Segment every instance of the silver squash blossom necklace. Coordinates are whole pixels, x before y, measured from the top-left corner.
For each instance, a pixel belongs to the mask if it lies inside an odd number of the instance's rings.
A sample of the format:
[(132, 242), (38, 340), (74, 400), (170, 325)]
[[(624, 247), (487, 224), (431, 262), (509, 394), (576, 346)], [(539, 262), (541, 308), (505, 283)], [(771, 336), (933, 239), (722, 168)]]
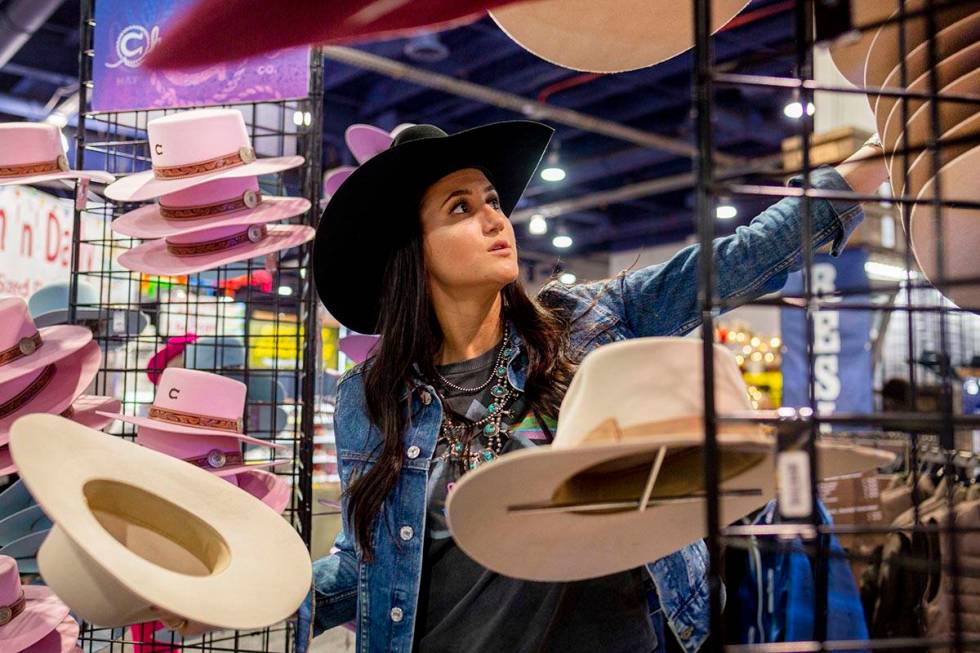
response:
[[(452, 383), (436, 372), (442, 386), (464, 394), (475, 394), (492, 385), (490, 392), (493, 400), (487, 408), (487, 415), (476, 421), (459, 421), (450, 416), (450, 411), (444, 408), (440, 437), (448, 442), (446, 451), (441, 458), (461, 464), (465, 470), (471, 470), (495, 460), (500, 454), (504, 439), (507, 435), (510, 421), (513, 417), (511, 407), (521, 393), (510, 383), (507, 373), (507, 363), (513, 354), (509, 329), (505, 329), (504, 338), (489, 377), (484, 383), (474, 388), (465, 388)], [(479, 438), (472, 437), (478, 430), (488, 438), (488, 449), (474, 451), (474, 442), (479, 443)]]

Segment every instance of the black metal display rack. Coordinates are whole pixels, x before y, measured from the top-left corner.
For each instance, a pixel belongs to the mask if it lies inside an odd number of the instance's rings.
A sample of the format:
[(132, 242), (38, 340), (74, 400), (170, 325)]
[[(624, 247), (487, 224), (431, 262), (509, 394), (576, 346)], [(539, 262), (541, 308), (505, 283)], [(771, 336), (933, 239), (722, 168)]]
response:
[[(292, 463), (274, 468), (293, 487), (293, 496), (283, 515), (310, 546), (312, 514), (312, 439), (320, 338), (317, 305), (309, 268), (312, 244), (189, 276), (161, 278), (142, 276), (118, 266), (114, 254), (139, 243), (112, 233), (110, 221), (133, 205), (114, 204), (90, 194), (84, 206), (76, 204), (71, 260), (70, 323), (79, 308), (99, 308), (109, 320), (108, 306), (136, 309), (148, 315), (150, 328), (128, 339), (102, 335), (104, 355), (94, 391), (123, 398), (123, 412), (131, 414), (152, 401), (152, 388), (146, 379), (146, 355), (161, 348), (168, 338), (196, 328), (217, 337), (215, 362), (206, 371), (222, 372), (221, 353), (224, 335), (237, 335), (245, 344), (245, 365), (233, 373), (245, 383), (262, 376), (281, 390), (263, 398), (249, 397), (245, 415), (245, 432), (291, 446)], [(265, 194), (306, 197), (315, 209), (288, 222), (315, 225), (321, 190), (322, 105), (322, 58), (314, 48), (311, 56), (308, 97), (294, 100), (233, 105), (244, 115), (253, 145), (260, 156), (302, 155), (306, 162), (300, 167), (260, 181)], [(75, 167), (102, 167), (118, 175), (150, 168), (146, 128), (148, 120), (171, 113), (173, 109), (116, 113), (87, 112), (93, 81), (94, 1), (82, 0), (80, 30), (80, 100)], [(131, 628), (104, 629), (83, 623), (79, 643), (83, 653), (141, 651), (291, 652), (296, 624), (288, 621), (256, 632), (217, 632), (184, 641), (166, 630), (157, 632), (154, 640), (136, 638)], [(100, 291), (98, 305), (79, 303), (77, 284), (89, 283)], [(275, 433), (267, 417), (282, 412), (288, 417), (286, 429)], [(133, 438), (133, 427), (118, 422), (108, 430), (122, 437)]]
[[(927, 524), (919, 517), (925, 496), (917, 490), (926, 463), (948, 478), (975, 480), (976, 452), (968, 445), (970, 432), (978, 428), (980, 419), (956, 410), (956, 363), (976, 351), (969, 325), (978, 307), (959, 307), (939, 299), (936, 290), (977, 283), (980, 279), (946, 280), (944, 256), (949, 237), (941, 213), (955, 207), (980, 211), (980, 205), (945, 200), (938, 175), (932, 198), (926, 199), (936, 213), (935, 252), (939, 273), (929, 282), (916, 273), (908, 228), (904, 230), (906, 279), (871, 289), (870, 300), (846, 301), (847, 290), (827, 298), (813, 289), (814, 253), (803, 247), (803, 293), (797, 297), (765, 298), (754, 303), (802, 311), (806, 317), (809, 405), (765, 422), (783, 433), (806, 436), (804, 449), (809, 453), (810, 517), (764, 526), (729, 526), (719, 523), (718, 426), (747, 418), (721, 415), (715, 409), (712, 346), (717, 316), (736, 303), (718, 298), (713, 257), (700, 257), (700, 300), (703, 322), (705, 469), (708, 503), (708, 543), (712, 570), (724, 572), (724, 548), (744, 546), (750, 538), (761, 551), (785, 551), (794, 537), (799, 538), (814, 570), (813, 639), (809, 642), (740, 644), (727, 634), (720, 575), (711, 574), (711, 634), (706, 649), (736, 653), (842, 650), (964, 650), (979, 643), (963, 630), (961, 585), (965, 579), (976, 579), (980, 570), (959, 554), (963, 544), (980, 538), (979, 530), (953, 523), (955, 482), (947, 484), (945, 520)], [(699, 157), (695, 163), (697, 226), (701, 248), (709, 251), (715, 234), (715, 206), (723, 197), (803, 197), (803, 243), (814, 233), (812, 203), (819, 199), (848, 199), (864, 202), (881, 202), (881, 196), (815, 189), (806, 181), (812, 169), (812, 119), (806, 110), (799, 121), (802, 144), (802, 169), (784, 173), (804, 175), (803, 187), (787, 188), (736, 176), (716, 164), (712, 127), (716, 91), (740, 88), (754, 92), (793, 93), (804, 108), (817, 95), (869, 93), (898, 99), (903, 125), (911, 113), (909, 103), (920, 99), (931, 102), (930, 133), (923, 149), (895, 150), (906, 181), (911, 160), (921, 151), (929, 152), (932, 175), (941, 169), (939, 102), (980, 102), (976, 98), (940, 94), (936, 77), (938, 8), (958, 3), (896, 3), (897, 16), (865, 25), (851, 25), (848, 17), (854, 1), (796, 0), (794, 9), (796, 51), (794, 76), (780, 77), (741, 73), (737, 62), (727, 61), (724, 70), (713, 62), (710, 35), (712, 2), (693, 0), (695, 21), (694, 86)], [(951, 628), (937, 636), (875, 637), (860, 641), (828, 641), (828, 562), (838, 555), (827, 546), (827, 534), (859, 536), (886, 535), (903, 530), (910, 538), (946, 542), (940, 561), (909, 555), (894, 558), (901, 574), (927, 575), (951, 596)], [(886, 348), (876, 363), (887, 361), (890, 375), (907, 381), (908, 408), (859, 414), (818, 415), (814, 389), (814, 319), (830, 300), (835, 311), (887, 311), (903, 335)], [(864, 443), (897, 443), (908, 453), (903, 466), (911, 476), (914, 524), (904, 529), (892, 526), (824, 525), (819, 517), (815, 442), (824, 436), (849, 441), (857, 432)], [(868, 89), (822, 84), (813, 80), (814, 49), (828, 45), (842, 35), (873, 32), (885, 25), (898, 25), (900, 53), (908, 52), (904, 41), (908, 23), (916, 18), (926, 21), (930, 81), (925, 92), (906, 91), (910, 79), (903, 56), (896, 88)], [(896, 196), (889, 200), (905, 212), (917, 202), (915, 197)], [(918, 409), (925, 394), (932, 399), (928, 409)], [(852, 550), (847, 558), (870, 563)], [(918, 609), (900, 618), (916, 621)]]

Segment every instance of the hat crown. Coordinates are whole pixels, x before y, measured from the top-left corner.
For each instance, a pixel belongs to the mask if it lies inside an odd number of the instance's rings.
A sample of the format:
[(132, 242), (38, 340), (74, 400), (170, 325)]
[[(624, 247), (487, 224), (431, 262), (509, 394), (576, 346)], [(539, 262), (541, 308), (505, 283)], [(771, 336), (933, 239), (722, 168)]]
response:
[(62, 146), (60, 130), (54, 124), (21, 122), (15, 123), (0, 124), (0, 166), (53, 162), (65, 154)]
[(432, 138), (443, 138), (449, 136), (445, 131), (436, 126), (427, 124), (419, 124), (406, 127), (399, 132), (393, 140), (391, 147), (393, 148), (408, 142)]
[(232, 109), (202, 109), (182, 112), (148, 121), (147, 128), (152, 167), (168, 167), (201, 163), (219, 157), (235, 154), (243, 147), (252, 148), (242, 113)]
[[(702, 359), (702, 343), (701, 339), (657, 337), (632, 339), (603, 346), (588, 354), (583, 360), (571, 383), (561, 406), (554, 447), (563, 448), (604, 440), (612, 441), (616, 438), (612, 432), (596, 437), (596, 430), (611, 419), (622, 429), (643, 424), (697, 418), (703, 416)], [(714, 344), (714, 380), (716, 409), (719, 414), (751, 410), (746, 388), (733, 355), (723, 346)]]
[[(29, 297), (28, 302), (29, 313), (34, 318), (52, 311), (67, 310), (69, 306), (70, 285), (66, 282), (59, 282), (44, 286)], [(99, 294), (93, 285), (81, 279), (77, 279), (76, 305), (100, 305)]]
[(22, 590), (17, 562), (14, 558), (4, 555), (0, 555), (0, 608), (11, 605), (19, 599)]
[(259, 193), (260, 189), (257, 177), (252, 176), (223, 178), (206, 182), (184, 189), (163, 195), (159, 199), (159, 204), (168, 208), (184, 208), (195, 207), (227, 201), (242, 199), (246, 192)]
[(18, 345), (23, 339), (33, 337), (38, 331), (29, 311), (27, 302), (19, 297), (0, 298), (0, 324), (4, 324), (4, 328), (0, 329), (0, 351), (5, 351)]
[(162, 371), (153, 404), (154, 407), (198, 415), (233, 420), (238, 420), (243, 418), (247, 388), (241, 382), (208, 372), (170, 367)]

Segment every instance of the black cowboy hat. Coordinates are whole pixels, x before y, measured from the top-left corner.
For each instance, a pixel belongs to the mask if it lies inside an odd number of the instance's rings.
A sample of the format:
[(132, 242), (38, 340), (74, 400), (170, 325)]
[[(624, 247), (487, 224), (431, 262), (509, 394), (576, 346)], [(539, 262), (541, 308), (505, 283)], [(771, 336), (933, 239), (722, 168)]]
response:
[(451, 135), (432, 125), (411, 126), (400, 132), (389, 149), (371, 158), (352, 173), (331, 198), (323, 213), (317, 229), (313, 259), (314, 277), (319, 296), (333, 317), (352, 330), (367, 334), (377, 333), (382, 281), (386, 265), (392, 255), (411, 235), (423, 194), (436, 181), (458, 170), (472, 168), (483, 170), (498, 192), (502, 213), (509, 215), (525, 190), (548, 146), (554, 129), (534, 121), (507, 121), (474, 128)]

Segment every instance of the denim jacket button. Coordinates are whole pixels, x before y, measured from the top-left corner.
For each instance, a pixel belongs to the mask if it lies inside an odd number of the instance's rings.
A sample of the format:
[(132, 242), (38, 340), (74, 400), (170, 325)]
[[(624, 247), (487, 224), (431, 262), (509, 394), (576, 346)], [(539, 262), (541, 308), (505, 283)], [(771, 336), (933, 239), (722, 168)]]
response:
[(413, 528), (409, 526), (403, 526), (400, 530), (400, 536), (402, 540), (406, 541), (411, 540), (414, 534)]
[(424, 390), (420, 393), (420, 397), (423, 404), (427, 406), (431, 404), (432, 398), (431, 394), (427, 390)]
[(413, 445), (408, 448), (407, 453), (407, 457), (410, 459), (416, 459), (420, 454), (420, 447)]
[(692, 636), (694, 632), (694, 628), (690, 626), (687, 626), (679, 633), (681, 638), (686, 640)]
[(403, 612), (401, 608), (397, 607), (393, 607), (390, 612), (390, 616), (392, 621), (397, 623), (403, 620)]

